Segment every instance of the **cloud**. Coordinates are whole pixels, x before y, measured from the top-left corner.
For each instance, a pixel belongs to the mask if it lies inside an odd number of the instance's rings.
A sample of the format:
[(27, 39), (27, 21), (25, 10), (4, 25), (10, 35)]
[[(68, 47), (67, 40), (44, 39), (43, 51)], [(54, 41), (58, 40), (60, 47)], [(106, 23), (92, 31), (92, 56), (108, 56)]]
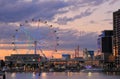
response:
[(106, 12), (108, 14), (110, 14), (114, 12), (111, 10)]
[(17, 27), (13, 25), (9, 25), (6, 23), (7, 24), (3, 23), (1, 24), (0, 22), (0, 39), (1, 39), (0, 41), (4, 40), (3, 41), (7, 40), (5, 41), (11, 41), (14, 33), (15, 33), (15, 30)]
[[(78, 8), (79, 10), (82, 6), (86, 6), (85, 7), (90, 5), (91, 6), (97, 6), (101, 4), (107, 0), (76, 0), (78, 1), (71, 0), (67, 1), (61, 0), (57, 1), (59, 0), (50, 1), (52, 0), (25, 0), (20, 1), (22, 0), (0, 0), (0, 22), (13, 22), (22, 21), (26, 19), (36, 18), (40, 18), (44, 20), (52, 20), (56, 17), (53, 17), (57, 14), (63, 14), (69, 12), (71, 9), (71, 11), (76, 8), (76, 9)], [(87, 12), (80, 13), (80, 15), (77, 15), (72, 18), (64, 17), (63, 19), (66, 21), (69, 21), (74, 20), (83, 16), (89, 15), (91, 12), (89, 11), (85, 11)], [(67, 10), (59, 10), (65, 8), (68, 7), (70, 8)], [(60, 19), (57, 20), (60, 21), (62, 18)], [(61, 23), (66, 24), (63, 22), (61, 22)], [(69, 7), (73, 6), (72, 7), (72, 8)], [(59, 21), (58, 24), (59, 23), (60, 23)]]
[[(18, 27), (15, 25), (10, 25), (10, 23), (25, 21), (27, 19), (36, 18), (34, 19), (39, 18), (43, 20), (47, 20), (52, 21), (55, 19), (57, 19), (55, 22), (59, 24), (63, 24), (65, 25), (69, 22), (71, 22), (77, 19), (81, 19), (91, 15), (97, 10), (99, 9), (99, 6), (108, 1), (111, 1), (109, 0), (52, 0), (54, 1), (48, 0), (11, 0), (0, 0), (0, 34), (0, 39), (4, 42), (9, 43), (9, 41), (13, 41), (13, 36), (15, 33), (15, 31)], [(96, 42), (95, 44), (97, 33), (93, 33), (80, 32), (77, 30), (69, 29), (65, 29), (57, 28), (58, 31), (59, 29), (59, 34), (58, 32), (60, 46), (57, 48), (62, 49), (69, 49), (67, 50), (73, 49), (78, 43), (81, 47), (82, 48), (90, 48), (92, 49), (96, 47)], [(91, 20), (88, 22), (92, 24), (97, 23), (97, 20)], [(35, 33), (36, 37), (32, 34), (30, 34), (33, 38), (37, 38), (38, 33), (37, 32)], [(29, 31), (34, 32), (37, 31), (34, 29), (36, 28), (30, 28)], [(45, 31), (44, 32), (48, 33), (49, 32), (42, 27), (41, 29)], [(110, 19), (104, 19), (104, 21), (110, 21)], [(110, 10), (106, 13), (112, 13), (112, 11)], [(113, 0), (110, 2), (115, 1), (119, 1), (117, 0)], [(72, 15), (67, 15), (71, 12)], [(56, 17), (56, 15), (58, 15), (61, 17)], [(41, 38), (44, 36), (42, 35), (39, 37)], [(47, 38), (48, 39), (47, 41), (49, 42), (51, 41), (48, 41), (50, 38), (49, 39)], [(61, 15), (66, 15), (64, 16)], [(23, 39), (22, 37), (21, 40)], [(89, 39), (91, 40), (88, 40)]]
[(92, 24), (96, 24), (97, 22), (93, 20), (92, 20), (88, 23)]
[[(3, 23), (1, 24), (0, 25), (0, 29), (2, 29), (0, 32), (1, 36), (0, 34), (0, 44), (12, 44), (13, 42), (17, 45), (28, 44), (34, 44), (34, 41), (39, 41), (40, 46), (42, 47), (46, 47), (50, 45), (51, 47), (56, 44), (56, 35), (54, 31), (56, 30), (54, 28), (50, 28), (50, 26), (46, 24), (38, 26), (31, 26), (27, 23), (22, 26), (19, 26), (19, 27), (14, 24), (12, 24), (8, 23), (8, 24)], [(24, 47), (23, 45), (22, 49)]]
[[(0, 31), (1, 35), (0, 34), (0, 39), (1, 39), (0, 43), (4, 45), (1, 47), (0, 48), (3, 49), (12, 49), (14, 48), (12, 44), (13, 40), (14, 42), (14, 37), (13, 37), (15, 34), (15, 39), (17, 44), (19, 48), (20, 49), (25, 48), (23, 49), (29, 48), (24, 46), (20, 47), (19, 45), (21, 44), (25, 44), (29, 45), (32, 41), (32, 45), (36, 39), (39, 40), (40, 48), (44, 49), (43, 50), (47, 49), (48, 50), (54, 50), (56, 45), (56, 42), (60, 43), (59, 44), (59, 46), (57, 46), (58, 50), (74, 50), (74, 49), (76, 45), (80, 45), (81, 48), (95, 49), (96, 45), (95, 40), (96, 42), (96, 39), (97, 33), (89, 33), (82, 31), (75, 30), (71, 29), (66, 29), (54, 28), (53, 27), (53, 31), (56, 30), (57, 30), (57, 37), (59, 37), (58, 41), (56, 38), (56, 34), (53, 34), (55, 33), (50, 31), (52, 31), (52, 28), (51, 30), (44, 26), (43, 26), (39, 28), (41, 30), (37, 30), (35, 27), (31, 28), (33, 27), (28, 28), (28, 27), (24, 29), (21, 27), (22, 28), (18, 30), (18, 32), (16, 32), (16, 28), (17, 29), (19, 28), (14, 25), (10, 25), (2, 24), (0, 28), (0, 29), (4, 29)], [(5, 46), (5, 44), (8, 44), (8, 46)], [(30, 48), (34, 49), (33, 47)], [(18, 41), (20, 42), (17, 42)]]
[(113, 22), (109, 22), (109, 24), (113, 25)]
[(113, 20), (111, 19), (103, 19), (102, 21), (106, 22), (111, 25), (113, 25)]
[(75, 0), (77, 1), (73, 0), (69, 0), (68, 3), (73, 5), (81, 7), (90, 6), (97, 6), (109, 0)]
[(112, 1), (108, 4), (112, 5), (119, 1), (120, 0), (110, 0)]
[(91, 10), (89, 7), (88, 9), (87, 9), (83, 12), (82, 12), (78, 15), (73, 16), (75, 17), (70, 18), (66, 16), (62, 18), (58, 18), (58, 21), (57, 19), (56, 23), (64, 25), (68, 23), (66, 22), (77, 20), (75, 19), (80, 19), (91, 15), (96, 9)]
[(112, 19), (105, 19), (102, 21), (112, 21)]
[(68, 6), (68, 4), (62, 1), (54, 1), (50, 2), (52, 1), (47, 1), (39, 2), (39, 0), (37, 0), (33, 2), (28, 3), (23, 1), (24, 2), (15, 1), (17, 0), (12, 0), (11, 2), (8, 0), (6, 1), (1, 1), (0, 3), (5, 5), (3, 6), (4, 5), (0, 5), (0, 16), (1, 14), (0, 19), (0, 21), (3, 22), (15, 22), (31, 18), (39, 18), (39, 17), (46, 20), (46, 19), (48, 20), (53, 19), (53, 16), (58, 13), (59, 13), (58, 9), (63, 7)]
[(69, 11), (65, 14), (68, 15), (67, 13), (69, 13), (73, 12), (74, 13), (74, 11), (77, 12), (79, 12), (79, 14), (75, 14), (74, 15), (72, 14), (74, 16), (64, 16), (58, 17), (56, 21), (54, 22), (60, 24), (61, 25), (65, 25), (69, 22), (74, 21), (74, 20), (83, 18), (91, 15), (97, 10), (98, 10), (97, 6), (98, 6), (108, 1), (109, 0), (79, 0), (75, 1), (71, 0), (72, 1), (69, 1), (70, 6), (68, 6), (62, 9), (64, 11)]
[(86, 4), (90, 4), (96, 6), (97, 4), (97, 6), (101, 4), (106, 1), (108, 0), (82, 0), (81, 3), (84, 4), (85, 3)]
[(80, 49), (81, 48), (95, 49), (96, 48), (96, 44), (97, 40), (96, 42), (97, 37), (97, 33), (92, 32), (94, 33), (90, 32), (92, 33), (82, 32), (80, 32), (76, 30), (66, 29), (63, 30), (61, 30), (61, 32), (59, 36), (60, 36), (60, 37), (59, 41), (60, 39), (59, 43), (60, 43), (59, 47), (60, 49), (69, 50), (74, 50), (74, 48), (78, 45), (80, 45)]

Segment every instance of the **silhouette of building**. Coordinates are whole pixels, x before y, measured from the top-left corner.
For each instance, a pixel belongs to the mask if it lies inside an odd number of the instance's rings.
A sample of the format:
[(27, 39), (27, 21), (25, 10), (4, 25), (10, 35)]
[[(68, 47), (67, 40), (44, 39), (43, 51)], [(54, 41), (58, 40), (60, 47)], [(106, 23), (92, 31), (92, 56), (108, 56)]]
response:
[(113, 39), (114, 37), (113, 42), (113, 51), (115, 56), (116, 56), (120, 55), (120, 8), (119, 10), (113, 13)]
[(113, 36), (113, 31), (111, 30), (106, 30), (102, 31), (102, 33), (103, 34), (99, 35), (98, 43), (99, 41), (98, 45), (99, 43), (99, 48), (103, 54), (104, 57), (102, 58), (106, 61), (108, 61), (109, 57), (109, 56), (113, 54), (113, 46), (112, 48), (113, 44), (112, 40)]

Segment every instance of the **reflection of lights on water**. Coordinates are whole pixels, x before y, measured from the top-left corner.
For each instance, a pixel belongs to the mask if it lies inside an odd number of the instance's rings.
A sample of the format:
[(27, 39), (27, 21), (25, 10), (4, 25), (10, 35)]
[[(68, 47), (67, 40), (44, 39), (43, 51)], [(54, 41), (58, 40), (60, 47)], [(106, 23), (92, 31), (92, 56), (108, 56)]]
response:
[(92, 76), (92, 73), (90, 72), (88, 72), (88, 76)]
[(32, 76), (33, 78), (31, 79), (39, 79), (40, 75), (40, 73), (37, 73), (33, 72)]
[(12, 73), (11, 76), (11, 77), (15, 78), (16, 77), (16, 73)]
[(56, 75), (56, 72), (53, 72), (53, 75)]
[(33, 74), (33, 77), (35, 77), (35, 73), (33, 72), (32, 76)]
[(70, 77), (68, 76), (72, 76), (72, 72), (67, 72), (67, 76)]
[(46, 77), (46, 73), (42, 73), (41, 76)]

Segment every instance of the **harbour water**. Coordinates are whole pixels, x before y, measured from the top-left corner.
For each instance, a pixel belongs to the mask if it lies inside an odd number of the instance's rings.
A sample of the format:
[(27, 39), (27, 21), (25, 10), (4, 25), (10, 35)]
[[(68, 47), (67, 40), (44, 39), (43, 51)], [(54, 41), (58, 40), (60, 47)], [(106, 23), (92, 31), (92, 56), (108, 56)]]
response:
[(120, 79), (120, 75), (113, 74), (109, 74), (98, 72), (50, 72), (44, 73), (46, 72), (41, 73), (39, 77), (39, 75), (35, 75), (34, 73), (22, 72), (24, 73), (5, 73), (6, 75), (6, 79)]

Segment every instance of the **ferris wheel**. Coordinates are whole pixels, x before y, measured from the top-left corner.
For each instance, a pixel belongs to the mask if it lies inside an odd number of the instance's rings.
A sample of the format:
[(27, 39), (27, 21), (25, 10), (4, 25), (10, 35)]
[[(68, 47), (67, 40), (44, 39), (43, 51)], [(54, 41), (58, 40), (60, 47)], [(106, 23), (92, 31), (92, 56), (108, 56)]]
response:
[(45, 57), (46, 57), (44, 53), (45, 53), (44, 51), (58, 52), (57, 51), (57, 46), (59, 45), (58, 42), (59, 37), (57, 37), (57, 32), (53, 26), (48, 24), (48, 22), (46, 21), (41, 21), (40, 19), (36, 20), (32, 19), (33, 20), (27, 21), (27, 20), (23, 23), (20, 24), (18, 28), (18, 29), (15, 30), (15, 34), (13, 36), (13, 43), (12, 41), (13, 46), (13, 50), (18, 54), (24, 53), (28, 54), (30, 53), (39, 54)]

